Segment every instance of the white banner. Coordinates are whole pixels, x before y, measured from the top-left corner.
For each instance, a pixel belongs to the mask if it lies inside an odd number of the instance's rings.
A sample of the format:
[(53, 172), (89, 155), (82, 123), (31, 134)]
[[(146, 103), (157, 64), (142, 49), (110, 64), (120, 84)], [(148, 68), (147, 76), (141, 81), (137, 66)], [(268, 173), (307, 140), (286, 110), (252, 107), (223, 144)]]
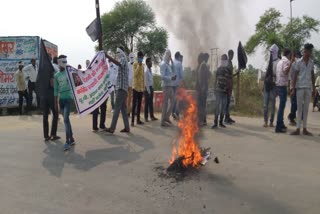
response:
[(69, 81), (72, 91), (77, 109), (80, 115), (83, 116), (90, 113), (100, 106), (109, 96), (114, 89), (111, 78), (109, 70), (109, 66), (106, 60), (105, 53), (100, 51), (94, 58), (90, 64), (87, 70), (83, 71), (77, 69), (67, 65), (67, 72)]

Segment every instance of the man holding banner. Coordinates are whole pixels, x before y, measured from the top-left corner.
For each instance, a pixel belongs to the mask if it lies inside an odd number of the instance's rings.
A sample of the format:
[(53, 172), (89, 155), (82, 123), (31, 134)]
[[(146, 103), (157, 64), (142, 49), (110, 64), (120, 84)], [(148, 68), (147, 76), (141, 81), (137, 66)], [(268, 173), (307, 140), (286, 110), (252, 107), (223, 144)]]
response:
[(106, 128), (106, 132), (113, 134), (116, 128), (117, 123), (120, 112), (120, 110), (122, 115), (125, 128), (120, 132), (125, 133), (130, 133), (129, 121), (128, 118), (126, 100), (127, 102), (128, 83), (129, 85), (128, 76), (128, 63), (125, 52), (123, 47), (119, 47), (121, 48), (117, 48), (117, 57), (118, 61), (113, 58), (106, 53), (105, 52), (106, 58), (107, 58), (113, 63), (118, 66), (118, 72), (116, 84), (116, 96), (115, 107), (111, 125), (110, 128)]

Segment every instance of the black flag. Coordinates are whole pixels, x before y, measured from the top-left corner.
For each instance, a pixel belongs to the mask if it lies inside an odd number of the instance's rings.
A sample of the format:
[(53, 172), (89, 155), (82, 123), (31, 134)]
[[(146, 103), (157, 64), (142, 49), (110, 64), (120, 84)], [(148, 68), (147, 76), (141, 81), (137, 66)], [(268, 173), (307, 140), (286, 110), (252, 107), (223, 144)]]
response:
[(241, 42), (239, 42), (238, 51), (237, 49), (238, 53), (238, 68), (239, 70), (244, 69), (246, 68), (247, 60), (247, 56)]
[(93, 42), (94, 42), (99, 39), (100, 35), (101, 35), (101, 31), (98, 19), (96, 18), (86, 29), (86, 31), (89, 36)]
[(40, 57), (39, 70), (36, 83), (38, 92), (41, 98), (48, 99), (52, 99), (54, 98), (53, 89), (53, 84), (52, 86), (54, 75), (54, 69), (49, 57), (49, 56), (46, 50), (43, 40), (41, 38), (40, 49)]

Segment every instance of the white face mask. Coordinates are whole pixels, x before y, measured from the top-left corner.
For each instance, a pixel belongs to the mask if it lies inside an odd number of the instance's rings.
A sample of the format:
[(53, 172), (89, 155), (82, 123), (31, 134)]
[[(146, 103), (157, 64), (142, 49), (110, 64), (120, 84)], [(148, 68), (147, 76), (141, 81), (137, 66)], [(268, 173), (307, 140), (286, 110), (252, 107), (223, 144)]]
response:
[(61, 67), (65, 69), (67, 65), (67, 60), (65, 59), (59, 59), (58, 62), (59, 67)]
[(221, 60), (221, 66), (223, 67), (227, 67), (228, 65), (228, 60)]

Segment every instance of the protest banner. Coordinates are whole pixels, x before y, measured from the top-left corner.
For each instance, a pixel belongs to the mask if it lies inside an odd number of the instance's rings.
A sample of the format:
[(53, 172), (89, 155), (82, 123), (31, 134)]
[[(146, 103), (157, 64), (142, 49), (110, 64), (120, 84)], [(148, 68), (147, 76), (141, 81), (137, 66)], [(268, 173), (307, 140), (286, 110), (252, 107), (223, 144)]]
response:
[[(14, 74), (18, 68), (18, 62), (21, 61), (26, 65), (30, 64), (30, 60), (34, 57), (37, 61), (37, 64), (39, 64), (40, 56), (40, 37), (36, 36), (15, 36), (13, 37), (0, 37), (0, 108), (14, 107), (18, 107), (18, 93), (16, 87), (16, 83), (14, 78)], [(45, 44), (47, 51), (49, 50), (52, 55), (56, 55), (58, 51), (57, 46), (47, 41), (46, 40)]]
[(74, 98), (76, 107), (80, 116), (86, 115), (92, 112), (104, 102), (109, 96), (114, 89), (112, 82), (113, 82), (112, 78), (109, 71), (109, 66), (106, 60), (105, 53), (102, 51), (97, 53), (97, 54), (91, 62), (87, 70), (83, 71), (67, 65), (67, 74)]

